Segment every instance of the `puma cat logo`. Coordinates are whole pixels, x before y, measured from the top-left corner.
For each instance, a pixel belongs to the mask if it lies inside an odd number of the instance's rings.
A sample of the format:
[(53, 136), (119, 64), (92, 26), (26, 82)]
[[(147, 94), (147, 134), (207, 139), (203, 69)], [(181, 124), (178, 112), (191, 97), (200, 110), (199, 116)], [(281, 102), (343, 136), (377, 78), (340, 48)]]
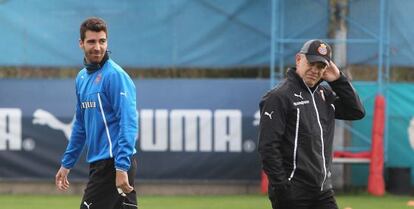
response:
[(270, 119), (272, 119), (272, 115), (274, 112), (273, 110), (271, 113), (266, 112), (263, 114), (267, 115)]

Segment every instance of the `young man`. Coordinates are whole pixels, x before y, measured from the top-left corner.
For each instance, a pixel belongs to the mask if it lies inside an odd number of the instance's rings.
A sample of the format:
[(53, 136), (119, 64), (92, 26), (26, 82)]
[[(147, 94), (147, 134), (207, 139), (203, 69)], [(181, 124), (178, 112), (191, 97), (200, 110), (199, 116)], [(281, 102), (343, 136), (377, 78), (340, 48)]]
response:
[[(296, 56), (296, 67), (288, 70), (286, 79), (277, 87), (266, 94), (260, 103), (261, 118), (260, 123), (259, 144), (258, 148), (262, 160), (263, 168), (269, 179), (269, 198), (274, 209), (338, 209), (333, 194), (331, 179), (332, 149), (335, 123), (335, 119), (354, 120), (363, 118), (365, 114), (364, 109), (357, 94), (349, 81), (331, 60), (331, 49), (328, 44), (320, 40), (310, 40), (305, 43), (300, 51)], [(320, 85), (321, 81), (326, 81), (331, 87)]]
[(61, 162), (61, 166), (56, 175), (55, 181), (57, 188), (64, 191), (69, 188), (68, 175), (70, 170), (76, 162), (85, 144), (87, 148), (87, 160), (90, 165), (89, 180), (81, 204), (80, 209), (104, 209), (137, 208), (136, 192), (133, 187), (136, 170), (135, 146), (138, 130), (138, 118), (136, 108), (136, 90), (133, 82), (128, 75), (122, 68), (109, 58), (107, 50), (107, 27), (105, 22), (99, 18), (92, 17), (87, 19), (81, 24), (79, 46), (84, 52), (84, 67), (78, 74), (76, 80), (76, 90), (77, 100), (75, 121), (73, 125), (72, 134)]

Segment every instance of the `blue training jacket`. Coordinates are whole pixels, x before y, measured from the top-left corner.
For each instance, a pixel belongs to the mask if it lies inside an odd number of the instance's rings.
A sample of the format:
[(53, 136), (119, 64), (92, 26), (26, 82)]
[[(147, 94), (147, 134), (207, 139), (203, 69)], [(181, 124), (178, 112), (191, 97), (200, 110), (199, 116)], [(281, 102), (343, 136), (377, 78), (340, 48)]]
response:
[(90, 163), (100, 160), (114, 158), (115, 162), (115, 168), (124, 171), (128, 171), (130, 167), (130, 157), (136, 153), (135, 145), (138, 132), (138, 114), (136, 108), (136, 91), (134, 83), (125, 71), (110, 58), (105, 63), (102, 68), (92, 73), (88, 73), (86, 68), (82, 69), (78, 74), (76, 80), (76, 92), (77, 98), (76, 113), (76, 117), (69, 142), (61, 162), (63, 167), (70, 169), (74, 166), (86, 142), (87, 150), (87, 162)]

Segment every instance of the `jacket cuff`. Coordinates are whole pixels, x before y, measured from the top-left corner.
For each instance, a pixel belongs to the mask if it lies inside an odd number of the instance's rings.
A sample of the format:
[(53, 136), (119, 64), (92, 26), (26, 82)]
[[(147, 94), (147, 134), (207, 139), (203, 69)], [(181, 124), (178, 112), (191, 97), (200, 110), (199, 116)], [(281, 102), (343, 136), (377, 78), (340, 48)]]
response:
[(116, 171), (122, 171), (127, 172), (129, 171), (121, 168), (116, 168)]
[(72, 169), (74, 165), (74, 163), (69, 163), (64, 160), (66, 159), (62, 159), (61, 162), (61, 166), (67, 169)]
[(129, 167), (116, 165), (115, 168), (117, 170), (123, 171), (127, 172), (129, 169)]

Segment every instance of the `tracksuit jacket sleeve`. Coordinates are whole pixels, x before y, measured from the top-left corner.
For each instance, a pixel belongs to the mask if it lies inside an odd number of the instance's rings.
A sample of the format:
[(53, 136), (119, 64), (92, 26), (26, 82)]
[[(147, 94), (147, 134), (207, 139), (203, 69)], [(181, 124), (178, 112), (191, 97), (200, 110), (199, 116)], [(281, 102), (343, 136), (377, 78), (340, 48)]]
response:
[(279, 95), (269, 94), (265, 96), (260, 105), (260, 113), (259, 142), (258, 150), (260, 154), (262, 162), (262, 168), (267, 175), (272, 186), (279, 187), (287, 182), (286, 172), (283, 166), (283, 157), (281, 151), (281, 145), (283, 142), (283, 136), (285, 131), (287, 115), (287, 106)]
[(365, 115), (365, 111), (363, 106), (358, 95), (352, 85), (346, 77), (345, 77), (342, 72), (338, 80), (328, 83), (336, 94), (336, 98), (334, 102), (335, 110), (335, 118), (339, 119), (348, 120), (355, 120), (362, 119)]
[(68, 169), (74, 168), (73, 167), (78, 159), (83, 149), (85, 142), (86, 139), (83, 119), (80, 101), (78, 94), (77, 95), (77, 102), (76, 107), (75, 120), (73, 124), (71, 136), (67, 147), (60, 165)]
[(113, 110), (115, 112), (115, 116), (119, 121), (119, 131), (118, 138), (115, 143), (117, 143), (118, 147), (117, 151), (114, 156), (115, 160), (115, 168), (119, 170), (128, 171), (131, 165), (130, 158), (134, 153), (136, 140), (138, 131), (138, 117), (136, 107), (136, 91), (134, 83), (132, 81), (126, 74), (117, 72), (111, 75), (110, 82), (108, 90)]

